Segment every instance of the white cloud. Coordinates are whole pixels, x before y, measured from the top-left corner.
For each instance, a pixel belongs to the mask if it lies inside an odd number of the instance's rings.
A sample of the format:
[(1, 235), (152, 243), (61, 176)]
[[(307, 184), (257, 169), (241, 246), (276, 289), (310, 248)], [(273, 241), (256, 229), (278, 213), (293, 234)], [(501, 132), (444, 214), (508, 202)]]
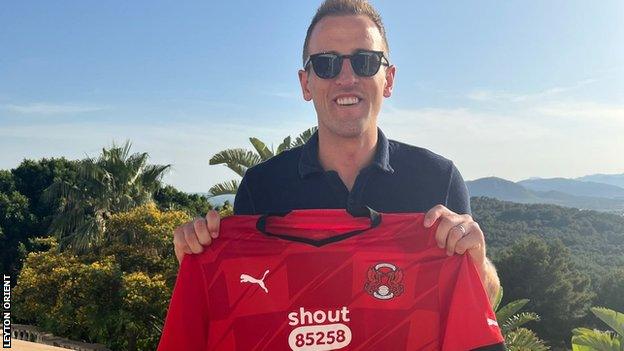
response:
[(386, 108), (380, 117), (379, 124), (389, 137), (415, 145), (427, 148), (452, 160), (457, 164), (466, 179), (472, 179), (494, 175), (514, 180), (537, 176), (547, 177), (554, 176), (574, 177), (599, 172), (622, 172), (621, 153), (624, 149), (624, 106), (600, 104), (593, 102), (548, 101), (542, 104), (524, 104), (507, 109), (488, 110), (480, 108), (430, 108), (408, 109)]
[[(564, 86), (531, 95), (545, 98), (525, 100), (518, 99), (519, 94), (507, 94), (484, 91), (474, 96), (485, 101), (489, 99), (504, 99), (501, 104), (485, 103), (472, 107), (450, 108), (397, 108), (387, 104), (379, 117), (379, 123), (388, 137), (426, 148), (453, 160), (467, 180), (493, 175), (515, 180), (536, 176), (562, 176), (575, 177), (597, 172), (608, 173), (622, 172), (621, 154), (624, 148), (624, 103), (609, 104), (563, 98)], [(247, 137), (254, 136), (276, 147), (286, 135), (295, 136), (315, 122), (308, 119), (282, 119), (280, 123), (270, 123), (271, 119), (257, 119), (245, 124), (205, 118), (196, 123), (178, 123), (175, 119), (154, 119), (154, 123), (107, 123), (92, 119), (79, 123), (42, 123), (39, 118), (18, 124), (0, 123), (0, 169), (14, 168), (23, 158), (64, 157), (72, 159), (98, 155), (102, 148), (115, 141), (120, 143), (128, 139), (132, 141), (134, 151), (148, 152), (153, 163), (174, 165), (165, 180), (185, 191), (205, 191), (216, 183), (237, 177), (225, 167), (208, 165), (209, 158), (217, 152), (227, 148), (238, 147), (251, 148)], [(45, 114), (95, 111), (104, 107), (69, 104), (31, 104), (25, 105), (0, 105), (0, 109), (13, 106), (13, 113)], [(307, 104), (307, 113), (313, 114), (311, 104)], [(509, 101), (515, 96), (516, 102)]]
[(556, 96), (566, 92), (575, 90), (598, 81), (598, 79), (588, 78), (574, 83), (570, 85), (558, 86), (532, 93), (521, 94), (519, 93), (514, 93), (506, 91), (496, 91), (484, 89), (477, 89), (470, 92), (465, 95), (469, 100), (478, 101), (488, 101), (509, 102), (518, 103), (537, 100)]
[(601, 104), (589, 101), (554, 101), (535, 107), (534, 110), (541, 114), (546, 116), (559, 117), (569, 119), (582, 119), (590, 121), (594, 123), (604, 123), (606, 122), (618, 124), (620, 128), (624, 127), (624, 104), (614, 105)]
[(83, 113), (99, 111), (107, 109), (105, 106), (87, 105), (77, 104), (63, 104), (41, 103), (30, 103), (28, 104), (6, 104), (0, 105), (0, 108), (16, 113), (23, 114), (46, 115), (73, 114), (71, 113)]

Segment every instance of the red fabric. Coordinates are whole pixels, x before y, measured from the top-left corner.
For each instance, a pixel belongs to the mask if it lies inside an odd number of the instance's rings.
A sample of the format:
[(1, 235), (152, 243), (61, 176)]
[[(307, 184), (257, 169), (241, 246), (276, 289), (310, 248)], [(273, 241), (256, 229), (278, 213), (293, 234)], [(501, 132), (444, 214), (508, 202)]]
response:
[[(160, 343), (159, 350), (349, 350), (466, 350), (501, 343), (503, 339), (474, 265), (467, 255), (447, 256), (444, 250), (437, 248), (434, 236), (437, 224), (428, 230), (423, 227), (423, 214), (383, 214), (380, 226), (347, 239), (331, 243), (320, 247), (266, 236), (255, 229), (258, 216), (233, 216), (221, 220), (220, 237), (202, 254), (185, 256), (177, 280)], [(343, 210), (296, 210), (282, 218), (271, 217), (267, 222), (268, 232), (318, 239), (327, 238), (349, 231), (368, 228), (368, 218), (353, 218)]]

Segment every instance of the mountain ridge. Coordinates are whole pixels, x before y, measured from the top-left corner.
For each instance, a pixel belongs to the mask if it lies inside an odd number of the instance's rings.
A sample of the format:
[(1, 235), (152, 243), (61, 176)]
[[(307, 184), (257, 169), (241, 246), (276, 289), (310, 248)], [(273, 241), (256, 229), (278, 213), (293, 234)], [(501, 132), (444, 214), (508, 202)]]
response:
[(497, 177), (485, 177), (465, 182), (471, 196), (483, 196), (505, 201), (529, 204), (543, 203), (589, 210), (594, 210), (624, 214), (624, 188), (609, 184), (565, 178), (531, 178), (516, 182)]

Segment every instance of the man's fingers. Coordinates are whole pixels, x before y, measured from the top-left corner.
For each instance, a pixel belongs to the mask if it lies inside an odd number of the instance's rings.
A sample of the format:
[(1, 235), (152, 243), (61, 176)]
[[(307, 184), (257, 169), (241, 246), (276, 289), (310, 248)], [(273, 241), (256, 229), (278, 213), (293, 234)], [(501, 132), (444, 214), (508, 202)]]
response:
[(181, 264), (182, 261), (185, 254), (184, 251), (177, 246), (174, 245), (174, 251), (179, 264)]
[(428, 211), (425, 215), (423, 224), (427, 228), (431, 227), (440, 216), (453, 214), (455, 213), (449, 210), (449, 209), (442, 205), (436, 205)]
[(179, 263), (181, 263), (182, 259), (185, 254), (191, 254), (192, 252), (190, 248), (187, 244), (184, 238), (184, 234), (183, 227), (179, 225), (174, 231), (174, 251)]
[(184, 235), (184, 239), (191, 250), (194, 254), (200, 253), (204, 250), (198, 239), (194, 229), (194, 222), (187, 222), (183, 227)]
[(458, 241), (455, 247), (455, 253), (462, 254), (468, 251), (472, 258), (475, 263), (479, 264), (485, 260), (486, 253), (485, 246), (485, 239), (483, 233), (477, 222), (471, 222), (467, 227), (468, 234)]
[(456, 246), (460, 240), (466, 238), (469, 234), (470, 222), (462, 222), (452, 227), (448, 232), (446, 247), (447, 255), (451, 256), (457, 251)]
[(435, 238), (439, 248), (445, 248), (447, 245), (447, 241), (450, 229), (456, 225), (462, 222), (458, 217), (454, 216), (447, 216), (449, 215), (441, 217), (436, 231)]
[(207, 228), (209, 233), (212, 238), (217, 238), (219, 235), (220, 221), (220, 217), (217, 211), (213, 210), (210, 210), (206, 215)]
[(212, 239), (209, 233), (207, 226), (207, 221), (203, 218), (198, 218), (193, 221), (193, 224), (194, 230), (200, 244), (203, 245), (208, 245), (211, 243)]

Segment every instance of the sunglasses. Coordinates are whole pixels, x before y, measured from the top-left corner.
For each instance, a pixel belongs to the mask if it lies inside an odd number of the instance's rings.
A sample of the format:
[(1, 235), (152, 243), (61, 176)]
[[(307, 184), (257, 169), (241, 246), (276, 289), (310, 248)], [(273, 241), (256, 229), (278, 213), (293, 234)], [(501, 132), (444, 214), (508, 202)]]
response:
[(346, 57), (350, 60), (351, 66), (355, 74), (362, 77), (370, 77), (376, 74), (382, 65), (389, 66), (389, 62), (382, 51), (359, 50), (350, 55), (340, 55), (336, 53), (319, 53), (311, 55), (303, 66), (306, 71), (308, 67), (311, 64), (315, 73), (319, 78), (326, 79), (330, 79), (334, 78), (340, 74), (342, 67), (343, 61)]

